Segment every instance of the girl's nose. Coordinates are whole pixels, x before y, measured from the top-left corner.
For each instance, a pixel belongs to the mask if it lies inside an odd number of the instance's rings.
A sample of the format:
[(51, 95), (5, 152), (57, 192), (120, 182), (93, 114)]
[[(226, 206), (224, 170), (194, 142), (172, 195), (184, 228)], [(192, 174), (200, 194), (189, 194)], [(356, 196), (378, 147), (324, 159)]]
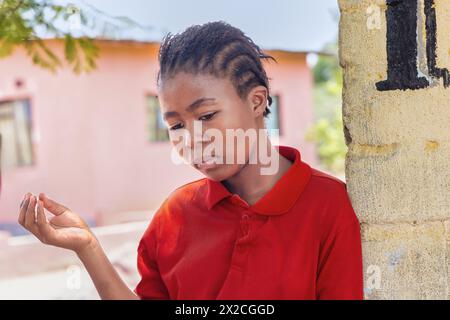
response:
[(204, 129), (202, 125), (201, 121), (194, 121), (194, 122), (185, 128), (185, 132), (183, 136), (183, 140), (186, 148), (190, 148), (193, 149), (202, 145), (210, 141), (209, 137), (204, 134)]

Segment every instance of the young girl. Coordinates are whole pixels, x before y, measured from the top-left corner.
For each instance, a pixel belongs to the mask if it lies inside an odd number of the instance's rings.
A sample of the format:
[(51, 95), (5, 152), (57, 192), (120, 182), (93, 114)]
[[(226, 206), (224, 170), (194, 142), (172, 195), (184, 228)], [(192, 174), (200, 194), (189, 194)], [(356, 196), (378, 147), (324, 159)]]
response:
[[(205, 132), (213, 130), (217, 137), (225, 137), (230, 130), (250, 132), (264, 130), (264, 118), (270, 111), (271, 100), (268, 79), (261, 60), (270, 58), (241, 31), (223, 22), (213, 22), (190, 27), (180, 34), (165, 36), (159, 52), (158, 97), (173, 145), (179, 145), (180, 132), (184, 138), (179, 153), (207, 177), (180, 187), (169, 196), (155, 214), (138, 246), (138, 270), (142, 278), (134, 290), (129, 289), (116, 272), (95, 237), (86, 224), (77, 214), (41, 193), (36, 197), (29, 193), (25, 196), (20, 208), (18, 222), (44, 243), (72, 250), (77, 254), (89, 273), (102, 299), (363, 299), (361, 244), (359, 224), (350, 202), (344, 182), (317, 170), (302, 161), (300, 151), (287, 146), (273, 147), (266, 135), (257, 135), (255, 141), (244, 144), (240, 162), (233, 155), (228, 162), (223, 159), (239, 151), (234, 138), (224, 141), (223, 148), (217, 148), (209, 155), (192, 156), (192, 151), (199, 146), (206, 149), (213, 141)], [(271, 164), (277, 164), (271, 174), (263, 174), (264, 162), (254, 155), (270, 151)], [(44, 208), (54, 215), (50, 220), (45, 217)], [(201, 123), (200, 135), (193, 129)]]

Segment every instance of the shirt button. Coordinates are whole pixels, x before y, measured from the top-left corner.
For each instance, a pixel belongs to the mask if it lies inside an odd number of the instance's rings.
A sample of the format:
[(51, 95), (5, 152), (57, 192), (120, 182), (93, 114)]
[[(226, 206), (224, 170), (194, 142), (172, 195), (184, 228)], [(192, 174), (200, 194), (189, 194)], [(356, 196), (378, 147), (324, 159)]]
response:
[(247, 234), (249, 231), (249, 222), (250, 216), (247, 214), (243, 214), (241, 218), (241, 230), (244, 235), (248, 235)]

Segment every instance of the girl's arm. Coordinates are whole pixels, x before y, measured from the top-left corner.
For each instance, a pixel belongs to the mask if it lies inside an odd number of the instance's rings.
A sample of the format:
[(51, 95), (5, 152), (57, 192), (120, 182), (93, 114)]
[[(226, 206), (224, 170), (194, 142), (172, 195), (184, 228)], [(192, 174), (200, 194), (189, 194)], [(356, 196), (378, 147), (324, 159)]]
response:
[(99, 242), (96, 239), (90, 246), (77, 254), (79, 258), (84, 265), (88, 272), (99, 294), (101, 299), (108, 300), (118, 299), (123, 300), (139, 299), (137, 295), (125, 284), (107, 257)]
[(362, 248), (359, 222), (347, 192), (341, 190), (338, 200), (335, 204), (336, 216), (339, 219), (338, 226), (324, 237), (323, 242), (320, 248), (318, 274), (316, 282), (316, 288), (317, 298), (321, 300), (360, 300), (364, 298), (363, 283)]
[[(68, 249), (74, 251), (86, 268), (98, 292), (101, 299), (140, 299), (124, 282), (120, 277), (107, 257), (99, 242), (83, 219), (78, 215), (66, 207), (48, 198), (43, 193), (39, 194), (39, 199), (29, 193), (25, 195), (20, 207), (18, 222), (29, 231), (35, 235), (42, 243)], [(49, 220), (44, 212), (44, 208), (54, 215)]]

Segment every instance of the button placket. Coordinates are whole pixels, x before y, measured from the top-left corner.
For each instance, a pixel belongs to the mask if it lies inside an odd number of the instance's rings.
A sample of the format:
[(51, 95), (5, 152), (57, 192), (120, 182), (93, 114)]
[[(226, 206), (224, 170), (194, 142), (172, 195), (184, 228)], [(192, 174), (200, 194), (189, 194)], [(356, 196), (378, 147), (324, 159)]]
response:
[(246, 265), (248, 250), (248, 246), (247, 241), (249, 233), (249, 224), (250, 218), (249, 214), (244, 212), (241, 216), (240, 223), (240, 234), (236, 240), (235, 245), (235, 251), (233, 255), (233, 266), (241, 270), (244, 270)]
[(249, 248), (250, 248), (253, 236), (252, 224), (257, 221), (253, 221), (253, 213), (249, 210), (245, 210), (241, 213), (240, 226), (241, 231), (240, 236), (236, 239), (235, 246), (235, 250), (233, 254), (232, 263), (234, 267), (244, 270), (247, 263), (248, 255)]
[(241, 221), (241, 229), (243, 236), (247, 236), (249, 232), (250, 222), (250, 216), (246, 213), (245, 212), (242, 216)]

